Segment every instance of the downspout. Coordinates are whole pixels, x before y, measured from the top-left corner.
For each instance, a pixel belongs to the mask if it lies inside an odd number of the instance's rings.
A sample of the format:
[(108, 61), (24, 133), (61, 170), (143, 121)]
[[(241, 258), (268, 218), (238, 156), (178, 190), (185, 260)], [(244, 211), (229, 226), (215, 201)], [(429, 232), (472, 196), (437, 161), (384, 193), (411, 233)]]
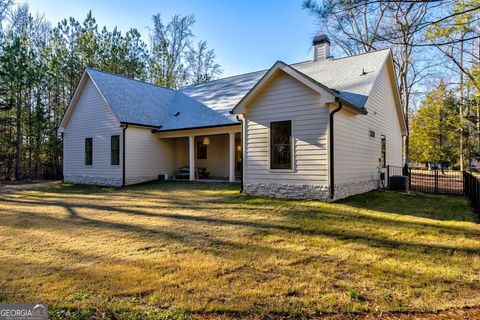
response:
[(126, 152), (125, 148), (126, 144), (126, 129), (128, 128), (128, 124), (125, 124), (123, 128), (122, 147), (122, 155), (123, 159), (122, 166), (122, 187), (124, 187), (126, 182), (126, 178), (125, 180), (126, 174), (126, 169), (125, 171), (126, 165), (126, 161), (125, 163), (126, 156)]
[(336, 102), (338, 102), (339, 106), (330, 113), (329, 124), (329, 165), (330, 187), (330, 199), (333, 199), (335, 194), (334, 193), (335, 184), (334, 169), (334, 115), (341, 110), (343, 106), (341, 101), (337, 98), (336, 97)]
[(243, 125), (244, 125), (243, 119), (240, 119), (237, 115), (237, 120), (239, 120), (241, 124), (241, 133), (240, 138), (241, 136), (240, 142), (241, 140), (241, 144), (240, 153), (241, 151), (240, 157), (241, 161), (240, 170), (241, 171), (240, 178), (240, 182), (241, 184), (240, 189), (240, 193), (243, 193), (243, 189), (244, 173), (243, 167), (244, 165), (244, 140), (244, 129)]
[[(63, 132), (61, 132), (62, 149), (62, 183), (66, 182), (65, 181), (64, 172), (64, 137), (65, 133)], [(56, 176), (55, 178), (57, 178)]]

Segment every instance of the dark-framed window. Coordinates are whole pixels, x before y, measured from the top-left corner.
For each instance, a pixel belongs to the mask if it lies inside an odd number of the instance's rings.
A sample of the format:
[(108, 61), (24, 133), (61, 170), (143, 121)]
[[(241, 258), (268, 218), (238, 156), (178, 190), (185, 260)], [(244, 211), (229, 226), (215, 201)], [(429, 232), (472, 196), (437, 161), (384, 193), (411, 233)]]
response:
[(381, 158), (380, 160), (382, 168), (385, 168), (386, 166), (386, 137), (387, 136), (383, 135), (381, 137)]
[(85, 165), (92, 165), (93, 163), (93, 138), (86, 138), (85, 141)]
[(289, 119), (288, 121), (270, 122), (270, 169), (292, 169), (292, 123)]
[(207, 145), (203, 144), (203, 142), (197, 142), (197, 159), (200, 160), (207, 159)]
[(113, 135), (115, 136), (111, 136), (111, 165), (119, 165), (120, 163), (120, 136), (118, 135)]

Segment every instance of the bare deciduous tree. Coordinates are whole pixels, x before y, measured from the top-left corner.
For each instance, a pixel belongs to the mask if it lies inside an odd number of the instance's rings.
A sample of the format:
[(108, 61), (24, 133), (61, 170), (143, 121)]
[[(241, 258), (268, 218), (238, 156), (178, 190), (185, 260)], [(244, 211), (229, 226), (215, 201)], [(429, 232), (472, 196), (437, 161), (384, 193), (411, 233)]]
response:
[(303, 7), (316, 15), (319, 20), (323, 32), (327, 33), (340, 48), (348, 55), (376, 50), (379, 40), (378, 36), (383, 33), (382, 28), (382, 22), (387, 9), (387, 3), (376, 1), (373, 2), (368, 0), (359, 1), (347, 0), (328, 0), (320, 3), (314, 0), (304, 0)]
[(199, 84), (210, 80), (216, 77), (221, 73), (221, 69), (219, 64), (215, 62), (215, 54), (213, 49), (208, 50), (206, 41), (199, 41), (197, 48), (191, 47), (186, 56), (187, 66), (189, 77), (188, 84)]
[(151, 35), (151, 57), (149, 67), (151, 80), (156, 84), (172, 88), (177, 88), (185, 81), (184, 77), (185, 67), (183, 63), (183, 59), (186, 50), (191, 43), (193, 36), (192, 28), (195, 22), (194, 16), (183, 16), (175, 15), (168, 24), (163, 24), (160, 14), (152, 16), (154, 25)]

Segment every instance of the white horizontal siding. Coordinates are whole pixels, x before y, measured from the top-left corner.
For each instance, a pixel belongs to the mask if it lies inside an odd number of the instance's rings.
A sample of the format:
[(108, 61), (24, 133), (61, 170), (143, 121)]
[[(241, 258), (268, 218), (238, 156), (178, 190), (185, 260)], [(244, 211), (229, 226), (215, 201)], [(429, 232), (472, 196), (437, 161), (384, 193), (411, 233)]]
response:
[[(400, 125), (397, 114), (393, 92), (387, 69), (385, 64), (381, 70), (365, 106), (368, 111), (368, 115), (354, 115), (346, 111), (342, 111), (336, 114), (334, 119), (335, 137), (335, 184), (352, 183), (379, 179), (378, 169), (381, 152), (381, 135), (386, 135), (386, 158), (388, 165), (402, 166), (402, 137)], [(369, 130), (375, 131), (376, 137), (373, 139), (369, 137)]]
[(174, 168), (172, 172), (173, 175), (177, 169), (185, 166), (189, 166), (189, 142), (188, 137), (184, 137), (186, 138), (177, 138), (173, 139), (174, 143)]
[[(252, 184), (260, 183), (293, 184), (328, 184), (327, 159), (327, 138), (328, 110), (320, 95), (288, 75), (281, 73), (248, 105), (245, 123), (245, 183)], [(291, 120), (294, 149), (294, 170), (290, 172), (283, 172), (270, 170), (269, 148), (269, 130), (271, 121)]]
[[(75, 176), (98, 177), (121, 179), (122, 173), (122, 163), (120, 160), (120, 165), (111, 165), (111, 135), (120, 135), (120, 147), (122, 144), (122, 130), (119, 122), (112, 110), (106, 103), (90, 79), (88, 79), (76, 104), (66, 127), (64, 137), (64, 176)], [(93, 138), (93, 165), (85, 165), (85, 138)]]
[(158, 175), (171, 174), (174, 168), (174, 141), (171, 139), (158, 139), (155, 134), (152, 134), (151, 129), (132, 126), (129, 126), (126, 130), (126, 184), (135, 183), (157, 179)]

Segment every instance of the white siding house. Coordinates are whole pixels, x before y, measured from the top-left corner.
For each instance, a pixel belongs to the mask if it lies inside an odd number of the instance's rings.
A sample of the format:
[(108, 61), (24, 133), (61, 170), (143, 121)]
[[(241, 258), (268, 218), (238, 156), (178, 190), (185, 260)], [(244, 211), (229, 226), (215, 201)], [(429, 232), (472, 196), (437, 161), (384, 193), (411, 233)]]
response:
[(126, 166), (125, 171), (126, 179), (125, 184), (134, 184), (158, 179), (158, 176), (168, 174), (174, 170), (175, 150), (173, 141), (169, 140), (161, 140), (151, 133), (151, 129), (129, 125), (125, 131), (126, 151), (126, 156), (125, 160)]
[[(65, 129), (64, 134), (64, 181), (73, 181), (84, 182), (106, 185), (122, 185), (122, 168), (123, 164), (121, 161), (119, 165), (111, 165), (110, 152), (110, 148), (111, 136), (118, 135), (121, 140), (122, 130), (118, 119), (104, 100), (92, 81), (89, 79), (85, 79), (85, 83), (82, 83), (82, 94), (77, 97), (75, 112), (69, 115), (68, 125)], [(91, 165), (85, 165), (85, 139), (92, 138), (93, 146), (93, 160)]]
[[(321, 192), (315, 188), (309, 191), (310, 186), (324, 186), (328, 184), (327, 165), (327, 130), (329, 113), (327, 107), (319, 108), (319, 106), (325, 105), (321, 95), (290, 76), (280, 73), (273, 78), (267, 89), (262, 91), (250, 104), (248, 114), (245, 118), (245, 133), (246, 139), (244, 155), (245, 163), (244, 180), (247, 186), (246, 191), (260, 195), (269, 195), (277, 193), (273, 189), (281, 185), (302, 185), (302, 188), (295, 188), (288, 193), (298, 193), (298, 196), (305, 196), (307, 192)], [(291, 121), (292, 129), (292, 145), (293, 153), (291, 169), (285, 169), (271, 170), (270, 165), (270, 122), (275, 121), (286, 121)]]
[[(389, 49), (336, 59), (330, 56), (330, 44), (327, 36), (317, 36), (314, 40), (314, 60), (290, 65), (278, 61), (270, 69), (212, 81), (178, 90), (173, 90), (99, 71), (86, 69), (58, 130), (64, 134), (64, 181), (120, 186), (158, 179), (182, 179), (196, 180), (208, 177), (232, 182), (241, 180), (244, 193), (251, 195), (301, 199), (333, 200), (381, 187), (381, 174), (387, 165), (402, 165), (402, 142), (406, 129), (393, 67), (393, 58)], [(89, 146), (85, 140), (90, 138), (93, 142), (92, 163), (89, 165)], [(119, 136), (119, 146), (115, 141), (111, 136)]]
[[(386, 143), (386, 165), (402, 166), (402, 143), (403, 139), (401, 123), (395, 105), (395, 92), (389, 77), (393, 77), (393, 66), (388, 67), (388, 61), (381, 68), (365, 106), (368, 111), (367, 115), (359, 117), (345, 111), (339, 112), (335, 117), (335, 166), (335, 173), (336, 197), (349, 196), (353, 188), (358, 194), (379, 187), (379, 171), (385, 172), (385, 167), (380, 162), (382, 137)], [(372, 131), (375, 137), (369, 136)]]

